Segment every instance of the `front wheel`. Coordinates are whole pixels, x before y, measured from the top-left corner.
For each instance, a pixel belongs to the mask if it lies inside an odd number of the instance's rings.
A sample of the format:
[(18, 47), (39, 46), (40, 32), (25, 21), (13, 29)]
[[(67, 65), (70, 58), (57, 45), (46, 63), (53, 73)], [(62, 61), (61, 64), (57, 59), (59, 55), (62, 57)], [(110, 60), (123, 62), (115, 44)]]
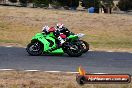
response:
[(82, 43), (83, 49), (83, 53), (86, 53), (89, 49), (89, 45), (86, 41), (82, 40), (80, 40)]
[(66, 52), (69, 56), (73, 57), (77, 57), (81, 56), (83, 52), (82, 53), (83, 47), (80, 45), (76, 44), (72, 44), (67, 50)]
[(43, 50), (43, 47), (41, 43), (37, 42), (32, 42), (34, 43), (30, 43), (28, 44), (26, 49), (29, 54), (33, 56), (37, 56), (42, 54)]

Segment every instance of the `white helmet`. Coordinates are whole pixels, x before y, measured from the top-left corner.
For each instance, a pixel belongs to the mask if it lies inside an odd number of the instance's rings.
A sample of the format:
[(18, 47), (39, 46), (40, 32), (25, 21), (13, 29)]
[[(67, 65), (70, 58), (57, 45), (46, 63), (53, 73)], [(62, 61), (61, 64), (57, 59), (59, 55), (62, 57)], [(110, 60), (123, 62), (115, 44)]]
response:
[(64, 25), (65, 24), (59, 23), (57, 23), (57, 28), (61, 29)]

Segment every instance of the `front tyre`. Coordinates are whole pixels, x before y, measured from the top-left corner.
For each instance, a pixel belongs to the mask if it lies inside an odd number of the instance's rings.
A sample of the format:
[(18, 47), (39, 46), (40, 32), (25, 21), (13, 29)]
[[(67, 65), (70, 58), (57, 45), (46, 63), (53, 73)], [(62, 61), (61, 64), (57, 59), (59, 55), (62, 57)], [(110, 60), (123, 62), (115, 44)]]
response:
[(70, 56), (73, 57), (77, 57), (81, 56), (83, 52), (82, 53), (83, 47), (80, 45), (74, 44), (68, 48), (66, 53)]
[(82, 40), (80, 40), (82, 43), (83, 49), (83, 53), (85, 53), (89, 51), (89, 45), (86, 41)]
[(43, 47), (41, 43), (37, 42), (32, 42), (28, 44), (26, 50), (29, 54), (29, 55), (36, 56), (41, 55), (43, 51)]

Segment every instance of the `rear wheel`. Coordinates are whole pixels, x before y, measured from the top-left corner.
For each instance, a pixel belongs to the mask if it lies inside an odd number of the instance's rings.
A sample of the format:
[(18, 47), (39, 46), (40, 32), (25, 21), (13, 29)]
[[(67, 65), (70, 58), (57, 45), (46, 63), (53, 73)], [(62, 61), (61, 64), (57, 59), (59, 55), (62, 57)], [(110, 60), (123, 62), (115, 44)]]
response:
[(78, 57), (82, 55), (82, 51), (83, 47), (81, 45), (75, 44), (73, 44), (69, 47), (68, 48), (66, 52), (69, 56), (74, 57)]
[(42, 54), (43, 50), (43, 45), (41, 43), (37, 42), (33, 42), (32, 44), (32, 42), (28, 44), (26, 49), (29, 54), (33, 56), (37, 56)]

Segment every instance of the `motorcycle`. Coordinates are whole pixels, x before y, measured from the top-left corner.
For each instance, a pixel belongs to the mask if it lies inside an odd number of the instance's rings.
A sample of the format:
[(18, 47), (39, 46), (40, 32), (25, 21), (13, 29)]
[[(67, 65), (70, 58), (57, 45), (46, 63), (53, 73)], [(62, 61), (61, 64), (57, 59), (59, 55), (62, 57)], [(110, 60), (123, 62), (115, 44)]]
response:
[(61, 47), (57, 47), (57, 40), (53, 32), (48, 33), (50, 34), (45, 35), (42, 33), (38, 33), (34, 36), (32, 37), (31, 41), (32, 42), (28, 44), (26, 50), (29, 54), (29, 55), (36, 56), (43, 54), (47, 54), (45, 53), (52, 54), (62, 54), (67, 53), (69, 56), (74, 57), (78, 57), (82, 55), (83, 53), (83, 49), (84, 49), (82, 45), (81, 46), (81, 42), (77, 41), (75, 43), (75, 39), (76, 40), (81, 36), (79, 35), (72, 35), (68, 36), (66, 42), (64, 43), (63, 44)]

